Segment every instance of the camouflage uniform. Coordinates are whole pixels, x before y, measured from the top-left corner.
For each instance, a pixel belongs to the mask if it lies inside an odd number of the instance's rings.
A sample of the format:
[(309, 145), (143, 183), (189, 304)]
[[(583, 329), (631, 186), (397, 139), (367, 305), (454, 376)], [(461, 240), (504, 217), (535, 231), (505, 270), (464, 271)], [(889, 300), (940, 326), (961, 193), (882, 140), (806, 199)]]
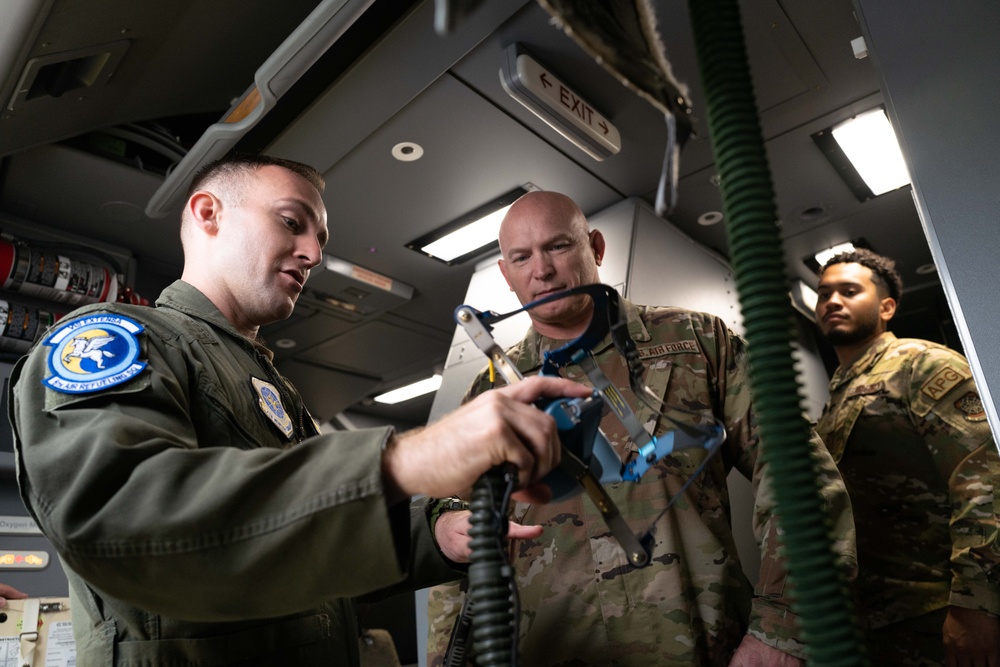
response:
[[(718, 416), (728, 431), (727, 442), (673, 507), (657, 520), (651, 565), (634, 569), (591, 501), (581, 494), (563, 502), (543, 506), (515, 505), (512, 518), (522, 523), (545, 526), (541, 538), (516, 542), (512, 558), (521, 597), (521, 663), (535, 667), (551, 665), (725, 665), (746, 632), (795, 655), (802, 656), (795, 620), (784, 594), (785, 570), (778, 554), (772, 492), (758, 450), (758, 439), (745, 371), (744, 344), (715, 316), (673, 308), (637, 307), (623, 300), (632, 338), (636, 341), (645, 369), (644, 384), (667, 403), (698, 414), (673, 411), (671, 417), (703, 426)], [(606, 488), (634, 533), (645, 531), (706, 456), (704, 448), (683, 450), (661, 460), (637, 483), (609, 484)], [(731, 529), (727, 475), (734, 466), (752, 482), (755, 494), (754, 531), (763, 553), (760, 578), (755, 591), (743, 572)], [(844, 540), (839, 545), (848, 568), (854, 565), (852, 517), (845, 490), (833, 462), (816, 437), (812, 442), (832, 515)], [(637, 401), (629, 389), (626, 365), (608, 337), (593, 350), (601, 370), (627, 399), (641, 422), (658, 436), (673, 426)], [(453, 587), (432, 589), (429, 604), (431, 666), (439, 665), (458, 605)], [(561, 343), (540, 336), (533, 330), (508, 353), (526, 375), (539, 371), (542, 352)], [(617, 453), (627, 460), (637, 451), (618, 419), (606, 409), (600, 426)], [(590, 384), (578, 365), (563, 370), (567, 378)], [(480, 377), (473, 394), (489, 388), (488, 379)]]
[[(860, 571), (857, 583), (859, 614), (868, 630), (905, 622), (924, 626), (921, 617), (954, 605), (1000, 615), (1000, 541), (998, 537), (999, 500), (992, 491), (1000, 481), (1000, 461), (968, 364), (958, 352), (923, 340), (899, 339), (887, 331), (849, 368), (838, 368), (830, 382), (830, 398), (817, 428), (841, 470), (854, 506)], [(934, 647), (943, 656), (939, 622)], [(925, 654), (923, 664), (933, 657)]]

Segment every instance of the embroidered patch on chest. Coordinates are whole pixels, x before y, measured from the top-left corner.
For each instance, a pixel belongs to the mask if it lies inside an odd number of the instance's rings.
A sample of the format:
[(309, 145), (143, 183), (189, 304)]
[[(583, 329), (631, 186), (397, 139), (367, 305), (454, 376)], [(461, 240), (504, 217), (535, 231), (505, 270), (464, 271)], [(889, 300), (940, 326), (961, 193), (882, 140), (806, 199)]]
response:
[(42, 381), (45, 385), (58, 392), (73, 394), (81, 394), (103, 390), (126, 382), (137, 376), (147, 365), (139, 359), (141, 348), (137, 335), (145, 329), (142, 325), (129, 318), (111, 314), (96, 314), (84, 316), (63, 326), (45, 339), (44, 344), (51, 347), (48, 358), (48, 365), (52, 374)]
[(672, 354), (698, 352), (698, 346), (694, 341), (688, 340), (683, 340), (678, 342), (658, 344), (644, 347), (637, 349), (640, 359), (652, 358)]
[(954, 403), (958, 410), (965, 414), (967, 420), (975, 422), (979, 422), (986, 419), (986, 415), (984, 407), (980, 398), (976, 392), (971, 391)]
[(264, 414), (273, 423), (284, 433), (285, 437), (291, 439), (293, 431), (293, 427), (291, 419), (281, 402), (279, 392), (273, 384), (266, 382), (255, 377), (251, 377), (252, 384), (257, 394), (259, 407)]
[(961, 373), (950, 366), (945, 366), (931, 377), (921, 388), (922, 393), (923, 393), (933, 400), (937, 401), (965, 380), (967, 376)]

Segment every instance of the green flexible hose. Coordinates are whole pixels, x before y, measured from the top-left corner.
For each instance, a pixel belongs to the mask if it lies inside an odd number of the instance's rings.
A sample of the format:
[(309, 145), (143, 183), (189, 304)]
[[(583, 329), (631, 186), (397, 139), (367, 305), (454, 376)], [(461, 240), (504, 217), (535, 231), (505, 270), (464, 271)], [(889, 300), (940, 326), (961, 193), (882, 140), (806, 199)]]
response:
[(793, 313), (789, 299), (773, 189), (757, 113), (737, 0), (688, 0), (713, 147), (721, 182), (728, 237), (749, 348), (752, 387), (762, 444), (778, 506), (777, 514), (793, 587), (793, 608), (799, 617), (810, 665), (867, 665), (843, 572), (839, 570), (809, 447), (810, 427), (802, 417), (801, 395), (792, 355)]

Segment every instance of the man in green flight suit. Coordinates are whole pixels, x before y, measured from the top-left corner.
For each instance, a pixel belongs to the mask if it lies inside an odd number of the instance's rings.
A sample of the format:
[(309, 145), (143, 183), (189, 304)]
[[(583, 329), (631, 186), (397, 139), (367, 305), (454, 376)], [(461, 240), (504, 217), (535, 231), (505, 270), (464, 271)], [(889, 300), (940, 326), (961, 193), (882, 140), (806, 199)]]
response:
[(13, 370), (10, 406), (22, 499), (60, 555), (68, 575), (79, 666), (170, 665), (358, 665), (358, 630), (351, 599), (374, 591), (453, 579), (456, 575), (434, 546), (424, 507), (407, 502), (416, 494), (438, 496), (467, 490), (484, 471), (507, 461), (515, 464), (526, 496), (560, 457), (554, 421), (530, 403), (540, 396), (584, 396), (588, 391), (569, 381), (552, 379), (467, 405), (423, 430), (397, 435), (388, 427), (322, 435), (294, 388), (274, 369), (271, 352), (256, 338), (260, 326), (289, 316), (312, 268), (321, 262), (328, 235), (322, 176), (309, 166), (265, 156), (236, 156), (207, 166), (194, 178), (181, 219), (184, 274), (161, 294), (155, 308), (103, 303), (79, 309), (59, 322)]
[[(649, 566), (633, 568), (590, 500), (581, 495), (549, 506), (516, 503), (513, 520), (543, 527), (544, 533), (512, 544), (512, 562), (520, 592), (522, 661), (532, 667), (558, 666), (643, 667), (673, 665), (802, 665), (804, 652), (794, 613), (790, 610), (767, 464), (762, 460), (746, 371), (745, 344), (716, 316), (676, 308), (640, 306), (621, 300), (643, 367), (642, 383), (661, 405), (657, 411), (638, 401), (629, 388), (628, 368), (608, 337), (593, 349), (599, 369), (624, 397), (640, 422), (658, 437), (677, 426), (664, 415), (696, 428), (721, 422), (729, 435), (721, 449), (668, 510), (667, 505), (708, 455), (703, 448), (682, 449), (661, 460), (637, 483), (610, 484), (606, 489), (635, 534), (646, 531), (655, 520), (655, 541)], [(519, 199), (508, 212), (500, 229), (501, 271), (522, 305), (579, 285), (597, 283), (606, 243), (600, 232), (592, 229), (573, 200), (554, 192), (532, 192)], [(530, 310), (531, 330), (508, 354), (525, 376), (539, 372), (543, 353), (581, 335), (595, 310), (588, 296), (558, 300)], [(735, 467), (754, 484), (754, 532), (762, 554), (760, 577), (754, 586), (744, 575), (730, 523), (728, 473)], [(853, 527), (849, 501), (835, 465), (817, 437), (811, 443), (835, 530), (845, 570), (854, 570)], [(429, 606), (431, 665), (439, 664), (456, 609), (454, 586), (431, 591)], [(442, 513), (435, 530), (445, 554), (457, 561), (468, 555), (465, 543), (448, 535), (461, 535), (467, 512)], [(636, 443), (614, 413), (606, 413), (600, 428), (623, 461), (636, 457)], [(581, 366), (570, 365), (563, 374), (570, 379), (590, 383)], [(471, 394), (489, 393), (489, 378), (480, 377)]]
[(887, 328), (897, 309), (903, 286), (893, 261), (864, 249), (832, 257), (820, 274), (816, 315), (821, 333), (833, 346), (840, 364), (830, 381), (830, 397), (817, 428), (842, 472), (855, 510), (859, 571), (856, 583), (859, 616), (868, 635), (869, 651), (874, 665), (996, 666), (1000, 664), (1000, 515), (1000, 499), (995, 494), (1000, 481), (1000, 457), (967, 362), (958, 352), (925, 340), (896, 338)]

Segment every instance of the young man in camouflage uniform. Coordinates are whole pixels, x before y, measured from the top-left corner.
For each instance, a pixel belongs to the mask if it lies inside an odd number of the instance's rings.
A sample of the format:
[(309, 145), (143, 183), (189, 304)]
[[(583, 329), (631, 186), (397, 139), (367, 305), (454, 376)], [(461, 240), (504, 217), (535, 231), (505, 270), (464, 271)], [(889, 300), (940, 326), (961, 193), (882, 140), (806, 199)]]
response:
[(132, 667), (137, 665), (358, 666), (358, 628), (351, 598), (392, 586), (448, 581), (459, 575), (438, 554), (422, 507), (407, 508), (411, 495), (461, 492), (492, 466), (509, 461), (517, 466), (522, 487), (538, 481), (559, 459), (559, 443), (554, 420), (530, 405), (540, 395), (589, 395), (585, 387), (553, 378), (467, 405), (425, 429), (397, 436), (390, 427), (322, 434), (291, 385), (273, 368), (271, 352), (256, 338), (260, 326), (289, 316), (312, 268), (320, 263), (328, 236), (322, 176), (306, 165), (262, 156), (242, 156), (209, 165), (195, 177), (180, 225), (186, 264), (181, 278), (163, 291), (154, 308), (121, 304), (94, 304), (69, 314), (13, 369), (10, 406), (22, 499), (58, 552), (69, 579), (74, 632), (80, 667)]
[(1000, 546), (996, 488), (1000, 481), (1000, 459), (966, 359), (955, 351), (924, 340), (898, 339), (886, 329), (896, 310), (903, 286), (892, 261), (865, 249), (836, 256), (826, 264), (820, 276), (816, 314), (821, 333), (833, 345), (840, 363), (830, 382), (830, 397), (817, 428), (842, 472), (855, 511), (859, 565), (857, 584), (859, 615), (869, 635), (869, 647), (874, 665), (1000, 665)]
[[(729, 435), (724, 445), (671, 508), (660, 514), (706, 457), (704, 448), (680, 450), (658, 462), (640, 481), (607, 485), (607, 490), (635, 534), (647, 530), (656, 521), (651, 563), (643, 568), (632, 567), (591, 501), (581, 495), (547, 507), (516, 503), (513, 520), (543, 527), (542, 535), (512, 544), (512, 559), (520, 594), (522, 664), (538, 667), (554, 665), (641, 667), (672, 665), (799, 665), (803, 654), (794, 614), (790, 611), (766, 465), (758, 455), (758, 438), (746, 375), (744, 343), (716, 316), (674, 308), (639, 307), (622, 299), (630, 336), (636, 341), (644, 369), (643, 383), (663, 402), (663, 411), (685, 423), (704, 426), (720, 419)], [(506, 215), (500, 231), (501, 271), (522, 304), (579, 285), (596, 283), (606, 243), (599, 231), (590, 231), (583, 213), (571, 199), (553, 192), (534, 192), (519, 199)], [(508, 354), (525, 375), (539, 372), (542, 353), (580, 335), (591, 320), (593, 303), (585, 296), (556, 301), (529, 311), (533, 328)], [(754, 530), (762, 552), (761, 576), (754, 587), (744, 575), (731, 529), (727, 475), (734, 466), (754, 483)], [(816, 437), (812, 443), (825, 485), (824, 493), (837, 528), (846, 568), (853, 567), (852, 518), (844, 487), (832, 460)], [(635, 399), (629, 388), (626, 365), (608, 337), (594, 349), (597, 365), (628, 402), (641, 422), (659, 436), (676, 426)], [(439, 665), (458, 604), (454, 590), (439, 588), (430, 593), (431, 665)], [(464, 541), (447, 537), (446, 521), (465, 527), (467, 511), (443, 513), (435, 532), (445, 554), (457, 561), (468, 555)], [(609, 413), (601, 421), (601, 429), (621, 458), (635, 457), (635, 446), (617, 417)], [(570, 365), (564, 376), (588, 384), (582, 368)], [(489, 380), (481, 377), (471, 394), (488, 390)]]

